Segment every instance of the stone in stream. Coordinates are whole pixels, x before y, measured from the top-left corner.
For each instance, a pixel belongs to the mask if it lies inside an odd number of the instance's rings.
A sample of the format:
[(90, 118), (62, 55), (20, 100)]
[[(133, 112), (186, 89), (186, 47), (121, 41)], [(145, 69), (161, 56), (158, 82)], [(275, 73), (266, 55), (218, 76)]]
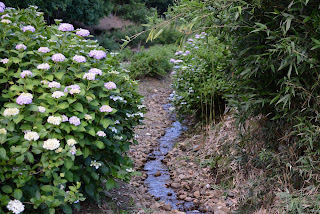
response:
[(159, 171), (158, 171), (153, 175), (156, 177), (158, 177), (162, 175), (163, 174)]
[(175, 188), (179, 188), (180, 186), (180, 184), (178, 183), (171, 183), (171, 187)]

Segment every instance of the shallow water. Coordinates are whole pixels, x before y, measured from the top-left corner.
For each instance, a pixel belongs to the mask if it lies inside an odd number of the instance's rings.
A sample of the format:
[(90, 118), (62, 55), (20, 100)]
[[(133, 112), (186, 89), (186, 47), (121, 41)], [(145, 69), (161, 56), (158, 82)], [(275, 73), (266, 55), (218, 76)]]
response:
[[(185, 212), (189, 214), (196, 213), (200, 212), (192, 209), (194, 206), (192, 202), (186, 202), (182, 200), (178, 200), (176, 195), (172, 188), (166, 186), (165, 184), (171, 182), (169, 170), (166, 165), (162, 163), (162, 161), (168, 153), (174, 146), (180, 136), (187, 128), (177, 121), (175, 121), (166, 130), (165, 135), (158, 140), (159, 146), (151, 153), (148, 155), (155, 160), (150, 160), (145, 164), (145, 168), (148, 177), (145, 181), (146, 186), (148, 187), (148, 191), (157, 198), (160, 198), (160, 201), (164, 201), (172, 205), (172, 209), (177, 209)], [(155, 177), (154, 175), (157, 171), (161, 171), (161, 176)], [(167, 111), (172, 105), (168, 104), (163, 106)], [(171, 119), (175, 119), (175, 115), (171, 115)], [(186, 210), (193, 210), (194, 211), (188, 211)]]

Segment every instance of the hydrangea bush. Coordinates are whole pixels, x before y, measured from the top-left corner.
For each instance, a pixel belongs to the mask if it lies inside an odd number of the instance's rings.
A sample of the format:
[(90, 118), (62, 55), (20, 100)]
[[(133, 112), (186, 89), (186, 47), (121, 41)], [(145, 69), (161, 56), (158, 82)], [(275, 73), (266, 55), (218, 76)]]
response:
[(131, 161), (125, 154), (131, 142), (135, 142), (134, 138), (133, 127), (141, 123), (144, 108), (141, 104), (141, 97), (137, 92), (137, 83), (129, 78), (124, 71), (116, 71), (117, 61), (93, 40), (84, 37), (89, 37), (89, 31), (82, 29), (75, 29), (71, 24), (61, 23), (58, 19), (56, 25), (47, 26), (42, 13), (37, 11), (35, 6), (20, 10), (6, 8), (0, 1), (0, 14), (1, 18), (0, 27), (0, 89), (1, 93), (0, 102), (0, 213), (11, 211), (13, 213), (37, 213), (41, 212), (52, 213), (61, 208), (65, 213), (72, 213), (72, 206), (79, 208), (79, 202), (89, 197), (93, 198), (99, 202), (99, 193), (105, 188), (110, 189), (116, 185), (114, 178), (127, 180), (130, 176)]
[(203, 116), (201, 119), (212, 118), (216, 117), (215, 113), (219, 114), (224, 111), (224, 106), (225, 102), (223, 97), (230, 88), (230, 82), (227, 77), (230, 55), (227, 45), (223, 44), (217, 38), (207, 35), (204, 31), (187, 40), (183, 49), (175, 53), (175, 57), (169, 61), (174, 65), (173, 85), (174, 91), (172, 95), (172, 99), (177, 111), (181, 115), (190, 115)]

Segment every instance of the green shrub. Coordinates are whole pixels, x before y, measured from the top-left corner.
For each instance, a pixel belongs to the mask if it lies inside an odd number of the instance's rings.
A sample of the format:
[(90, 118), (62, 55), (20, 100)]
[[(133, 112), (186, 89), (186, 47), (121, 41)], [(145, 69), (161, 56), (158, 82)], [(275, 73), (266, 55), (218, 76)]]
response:
[(159, 77), (163, 76), (169, 72), (172, 68), (172, 64), (168, 61), (173, 57), (176, 46), (172, 45), (155, 45), (157, 46), (153, 46), (146, 50), (136, 53), (133, 55), (131, 63), (128, 69), (130, 70), (130, 75), (134, 78), (139, 78), (145, 76), (152, 76)]
[(225, 104), (224, 96), (230, 92), (230, 83), (228, 79), (228, 66), (230, 58), (230, 51), (228, 51), (227, 46), (219, 41), (216, 37), (208, 36), (204, 33), (194, 35), (196, 36), (187, 40), (184, 50), (176, 52), (175, 58), (170, 61), (177, 66), (174, 66), (175, 72), (173, 76), (173, 86), (174, 92), (173, 97), (173, 102), (179, 115), (193, 115), (200, 119), (205, 120), (210, 118), (213, 119), (224, 112)]
[(155, 9), (151, 8), (150, 9), (145, 6), (145, 3), (133, 2), (129, 3), (131, 4), (116, 4), (113, 9), (113, 11), (116, 15), (120, 16), (125, 19), (128, 20), (132, 21), (136, 23), (146, 23), (147, 21), (147, 17), (152, 15), (155, 11)]
[(65, 24), (46, 26), (42, 14), (38, 12), (32, 7), (20, 10), (6, 8), (3, 13), (0, 3), (0, 14), (2, 18), (0, 25), (1, 58), (0, 65), (0, 202), (0, 213), (6, 213), (8, 208), (12, 210), (12, 203), (22, 209), (22, 202), (27, 213), (54, 213), (56, 209), (61, 209), (66, 213), (72, 213), (72, 207), (80, 208), (79, 201), (83, 201), (87, 197), (92, 198), (99, 202), (99, 193), (105, 188), (110, 189), (116, 185), (114, 178), (127, 180), (131, 173), (131, 162), (125, 153), (129, 148), (133, 138), (133, 126), (139, 124), (143, 116), (141, 102), (141, 97), (137, 92), (137, 83), (129, 78), (125, 72), (113, 70), (119, 64), (98, 45), (97, 41), (87, 40), (80, 36), (76, 35), (72, 25)]

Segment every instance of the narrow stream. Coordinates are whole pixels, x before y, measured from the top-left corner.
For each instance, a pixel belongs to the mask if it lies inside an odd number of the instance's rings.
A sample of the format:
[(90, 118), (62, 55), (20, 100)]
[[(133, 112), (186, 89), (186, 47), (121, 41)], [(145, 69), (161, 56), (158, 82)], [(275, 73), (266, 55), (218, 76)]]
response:
[[(145, 165), (144, 169), (148, 175), (148, 179), (144, 180), (149, 192), (161, 201), (165, 201), (166, 203), (170, 203), (173, 209), (177, 209), (181, 211), (184, 211), (189, 214), (196, 213), (201, 213), (198, 211), (193, 209), (193, 202), (186, 202), (182, 200), (177, 199), (177, 196), (172, 188), (165, 185), (171, 181), (169, 171), (166, 165), (162, 163), (162, 161), (168, 153), (174, 146), (180, 136), (187, 128), (177, 121), (175, 121), (166, 130), (165, 135), (158, 140), (159, 146), (151, 153), (148, 155), (152, 158)], [(168, 104), (163, 106), (167, 111), (172, 105)], [(161, 175), (157, 177), (153, 175), (155, 175), (158, 171), (161, 172)], [(171, 115), (173, 120), (175, 120), (175, 115)]]

